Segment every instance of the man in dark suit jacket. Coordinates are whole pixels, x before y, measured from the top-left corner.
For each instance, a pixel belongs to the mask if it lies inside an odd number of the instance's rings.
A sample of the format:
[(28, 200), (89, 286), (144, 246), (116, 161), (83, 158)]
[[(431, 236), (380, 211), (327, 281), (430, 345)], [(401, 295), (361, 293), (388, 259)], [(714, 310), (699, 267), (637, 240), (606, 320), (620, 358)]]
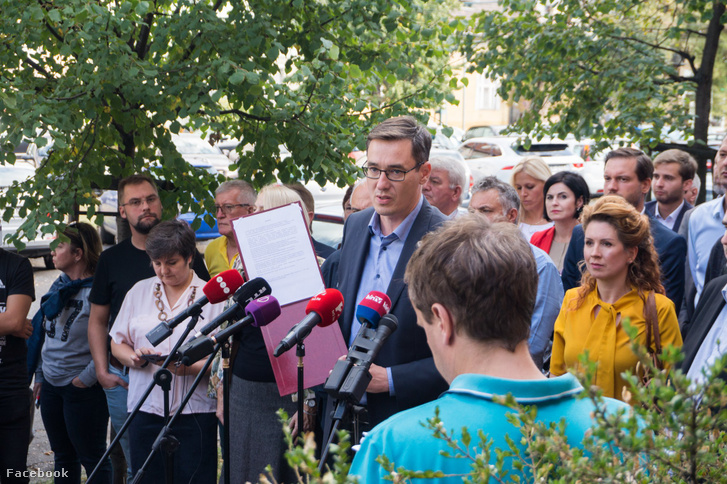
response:
[[(693, 205), (684, 200), (683, 204), (677, 213), (674, 219), (674, 224), (671, 228), (674, 232), (678, 232), (682, 222), (684, 214), (689, 210), (693, 208)], [(664, 218), (658, 218), (655, 216), (658, 201), (656, 200), (645, 203), (645, 208), (644, 213), (648, 215), (651, 219), (656, 219), (661, 222)]]
[(645, 204), (645, 213), (674, 231), (678, 232), (685, 212), (694, 207), (685, 198), (685, 193), (692, 185), (697, 168), (697, 163), (689, 153), (676, 149), (670, 149), (661, 153), (654, 159), (653, 190), (655, 200)]
[[(445, 221), (445, 217), (437, 210), (430, 206), (421, 193), (422, 185), (426, 182), (431, 169), (427, 160), (432, 138), (426, 128), (409, 116), (386, 120), (372, 130), (367, 140), (366, 187), (372, 195), (373, 207), (351, 215), (347, 220), (336, 273), (326, 279), (332, 283), (338, 282), (337, 286), (344, 296), (344, 312), (339, 321), (345, 341), (350, 343), (357, 333), (359, 324), (355, 317), (355, 309), (362, 298), (372, 290), (384, 291), (392, 301), (391, 311), (398, 319), (398, 328), (386, 341), (370, 369), (372, 380), (367, 390), (366, 405), (369, 415), (369, 423), (373, 426), (397, 412), (435, 399), (448, 386), (435, 367), (423, 329), (419, 327), (403, 278), (406, 266), (420, 239)], [(329, 270), (327, 261), (323, 268), (324, 274)]]
[[(710, 356), (714, 353), (717, 339), (723, 342), (727, 336), (724, 323), (727, 319), (727, 310), (725, 306), (726, 301), (721, 293), (727, 284), (727, 275), (723, 275), (712, 280), (706, 285), (691, 321), (687, 322), (682, 329), (684, 360), (677, 365), (684, 373), (693, 378), (698, 376), (704, 368), (710, 364)], [(722, 334), (709, 334), (716, 322), (720, 325), (714, 329)], [(727, 376), (723, 373), (720, 378), (727, 380)], [(703, 345), (707, 345), (703, 350), (700, 354)]]
[[(650, 188), (654, 169), (651, 159), (641, 151), (633, 148), (620, 148), (607, 153), (604, 170), (604, 191), (608, 194), (616, 194), (622, 196), (641, 212), (644, 208), (644, 199)], [(663, 282), (667, 296), (674, 302), (678, 314), (684, 294), (684, 268), (686, 253), (686, 240), (651, 217), (651, 231), (659, 258)], [(578, 264), (583, 261), (584, 233), (580, 225), (575, 227), (566, 253), (562, 275), (563, 286), (566, 291), (580, 284), (581, 272)]]

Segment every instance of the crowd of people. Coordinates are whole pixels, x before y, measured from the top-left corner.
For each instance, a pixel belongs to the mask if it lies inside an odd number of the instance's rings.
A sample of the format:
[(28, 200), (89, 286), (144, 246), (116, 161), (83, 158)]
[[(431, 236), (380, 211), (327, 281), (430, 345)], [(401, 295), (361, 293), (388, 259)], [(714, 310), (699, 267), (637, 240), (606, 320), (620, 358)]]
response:
[[(445, 444), (432, 438), (419, 423), (438, 412), (449, 428), (482, 429), (497, 445), (513, 430), (503, 417), (507, 409), (493, 402), (493, 395), (512, 394), (518, 402), (537, 405), (541, 421), (554, 422), (567, 415), (569, 441), (578, 443), (591, 425), (592, 403), (577, 398), (583, 353), (596, 364), (595, 384), (602, 389), (609, 412), (628, 407), (629, 391), (621, 373), (636, 369), (637, 361), (623, 322), (636, 328), (638, 342), (653, 351), (663, 346), (683, 347), (682, 370), (697, 381), (722, 352), (718, 343), (727, 324), (727, 221), (724, 195), (693, 208), (696, 162), (687, 152), (668, 149), (653, 160), (635, 148), (617, 148), (604, 157), (605, 195), (592, 202), (586, 182), (577, 172), (552, 173), (543, 159), (531, 156), (514, 167), (510, 184), (491, 176), (475, 182), (467, 210), (460, 207), (469, 187), (461, 164), (442, 158), (430, 158), (431, 134), (411, 116), (384, 120), (369, 133), (364, 177), (347, 190), (343, 203), (345, 222), (342, 246), (333, 248), (312, 239), (325, 285), (342, 291), (345, 303), (339, 323), (346, 346), (354, 341), (362, 323), (354, 316), (357, 305), (372, 289), (387, 294), (399, 327), (385, 342), (370, 368), (371, 378), (355, 428), (368, 432), (350, 470), (365, 482), (384, 480), (385, 473), (375, 458), (381, 454), (412, 470), (440, 469), (449, 474), (467, 473), (466, 462), (441, 457)], [(143, 467), (168, 413), (176, 411), (205, 362), (171, 365), (172, 385), (167, 395), (158, 387), (144, 395), (161, 361), (182, 335), (184, 325), (177, 326), (170, 337), (154, 348), (145, 335), (159, 323), (173, 319), (201, 297), (204, 282), (231, 268), (245, 276), (232, 223), (236, 218), (298, 201), (309, 226), (315, 211), (313, 198), (302, 185), (269, 185), (258, 192), (245, 180), (229, 180), (216, 188), (215, 207), (220, 237), (208, 244), (203, 257), (196, 249), (194, 232), (184, 221), (162, 221), (162, 203), (153, 179), (135, 174), (118, 183), (119, 215), (129, 222), (131, 237), (103, 251), (95, 228), (85, 223), (69, 224), (52, 256), (60, 274), (31, 321), (27, 315), (36, 293), (28, 259), (0, 250), (0, 482), (28, 482), (26, 467), (32, 402), (37, 399), (55, 460), (56, 482), (79, 483), (82, 468), (99, 483), (129, 480)], [(229, 426), (231, 482), (257, 481), (268, 465), (277, 482), (291, 482), (296, 478), (283, 456), (286, 449), (276, 410), (296, 411), (294, 400), (280, 396), (260, 328), (248, 326), (235, 338), (231, 362), (229, 421), (223, 421), (221, 365), (217, 363), (196, 389), (171, 432), (180, 444), (170, 459), (159, 453), (146, 467), (142, 482), (163, 483), (173, 472), (173, 482), (217, 482), (217, 426)], [(332, 401), (324, 393), (306, 392), (304, 431), (327, 432)], [(109, 419), (113, 432), (120, 432), (131, 410), (140, 406), (110, 461), (103, 461)], [(714, 185), (727, 188), (727, 137), (715, 156)], [(226, 303), (204, 305), (203, 317), (208, 321), (223, 312)]]

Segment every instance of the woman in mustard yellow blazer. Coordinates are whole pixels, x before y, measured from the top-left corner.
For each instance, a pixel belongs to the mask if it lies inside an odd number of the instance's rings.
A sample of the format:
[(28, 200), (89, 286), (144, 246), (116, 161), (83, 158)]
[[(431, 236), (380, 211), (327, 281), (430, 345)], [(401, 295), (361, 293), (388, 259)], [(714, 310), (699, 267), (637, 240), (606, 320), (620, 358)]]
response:
[(623, 322), (628, 319), (638, 330), (638, 340), (646, 345), (646, 323), (644, 308), (649, 294), (653, 292), (662, 347), (669, 345), (682, 346), (682, 340), (673, 303), (664, 295), (657, 255), (653, 245), (649, 220), (620, 196), (606, 196), (584, 210), (583, 223), (585, 236), (584, 259), (586, 269), (579, 287), (566, 292), (563, 304), (555, 324), (550, 373), (557, 376), (573, 368), (578, 369), (580, 355), (587, 351), (591, 361), (597, 362), (595, 384), (602, 388), (605, 396), (623, 400), (623, 391), (626, 385), (621, 375), (626, 370), (635, 370), (638, 360), (631, 348), (630, 340), (623, 328)]

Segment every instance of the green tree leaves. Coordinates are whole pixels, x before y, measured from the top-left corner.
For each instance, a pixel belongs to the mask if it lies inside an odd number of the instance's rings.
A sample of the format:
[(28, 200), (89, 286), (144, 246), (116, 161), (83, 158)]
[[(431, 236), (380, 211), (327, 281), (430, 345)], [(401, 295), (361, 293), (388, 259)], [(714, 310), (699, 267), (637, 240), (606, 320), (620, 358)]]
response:
[[(11, 147), (22, 139), (48, 135), (54, 139), (54, 152), (44, 163), (35, 180), (0, 197), (6, 207), (25, 202), (22, 193), (27, 193), (38, 203), (28, 214), (27, 237), (41, 224), (56, 225), (77, 206), (96, 202), (84, 196), (92, 188), (110, 188), (118, 178), (158, 164), (155, 174), (176, 184), (175, 196), (186, 208), (192, 194), (211, 205), (209, 193), (219, 181), (210, 176), (180, 177), (180, 158), (169, 138), (183, 127), (237, 139), (253, 149), (242, 152), (237, 168), (241, 177), (253, 179), (256, 184), (303, 179), (350, 181), (355, 168), (346, 155), (356, 148), (363, 148), (367, 129), (385, 117), (433, 108), (442, 100), (452, 75), (447, 62), (460, 29), (447, 26), (446, 5), (434, 1), (344, 0), (335, 2), (271, 1), (101, 1), (61, 0), (31, 4), (0, 0), (0, 39), (7, 48), (0, 51), (0, 102), (1, 162), (12, 161)], [(285, 145), (293, 156), (281, 157), (279, 145)], [(449, 33), (437, 35), (443, 25)]]

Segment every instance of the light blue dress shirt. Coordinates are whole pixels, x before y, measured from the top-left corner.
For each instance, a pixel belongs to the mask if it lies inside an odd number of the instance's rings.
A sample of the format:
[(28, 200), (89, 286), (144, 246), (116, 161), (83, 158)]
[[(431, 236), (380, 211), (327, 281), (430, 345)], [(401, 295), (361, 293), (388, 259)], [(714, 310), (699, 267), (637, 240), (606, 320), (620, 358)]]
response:
[(695, 308), (703, 289), (706, 270), (712, 248), (716, 241), (724, 235), (725, 229), (722, 223), (725, 214), (723, 202), (724, 202), (724, 195), (709, 202), (703, 203), (694, 209), (690, 217), (688, 227), (688, 263), (696, 287)]
[[(384, 236), (381, 230), (380, 215), (375, 211), (369, 223), (370, 238), (369, 243), (369, 250), (365, 262), (356, 298), (357, 306), (369, 292), (375, 290), (385, 293), (391, 281), (393, 274), (402, 252), (407, 238), (415, 220), (422, 208), (424, 197), (420, 196), (419, 202), (415, 208), (390, 235)], [(352, 323), (349, 345), (353, 342), (361, 326), (360, 322), (355, 317)], [(395, 392), (391, 369), (387, 367), (387, 372), (389, 383), (389, 394), (393, 396)]]
[[(727, 349), (727, 304), (722, 309), (703, 341), (686, 375), (695, 383), (704, 381), (705, 377), (702, 373), (703, 370), (713, 365), (715, 361), (723, 355)], [(727, 302), (727, 284), (722, 289), (722, 296)]]
[(548, 254), (536, 246), (529, 244), (536, 261), (538, 276), (537, 296), (531, 322), (531, 328), (528, 342), (531, 355), (538, 368), (542, 368), (544, 355), (548, 348), (553, 329), (564, 298), (564, 291), (561, 278), (557, 268)]

